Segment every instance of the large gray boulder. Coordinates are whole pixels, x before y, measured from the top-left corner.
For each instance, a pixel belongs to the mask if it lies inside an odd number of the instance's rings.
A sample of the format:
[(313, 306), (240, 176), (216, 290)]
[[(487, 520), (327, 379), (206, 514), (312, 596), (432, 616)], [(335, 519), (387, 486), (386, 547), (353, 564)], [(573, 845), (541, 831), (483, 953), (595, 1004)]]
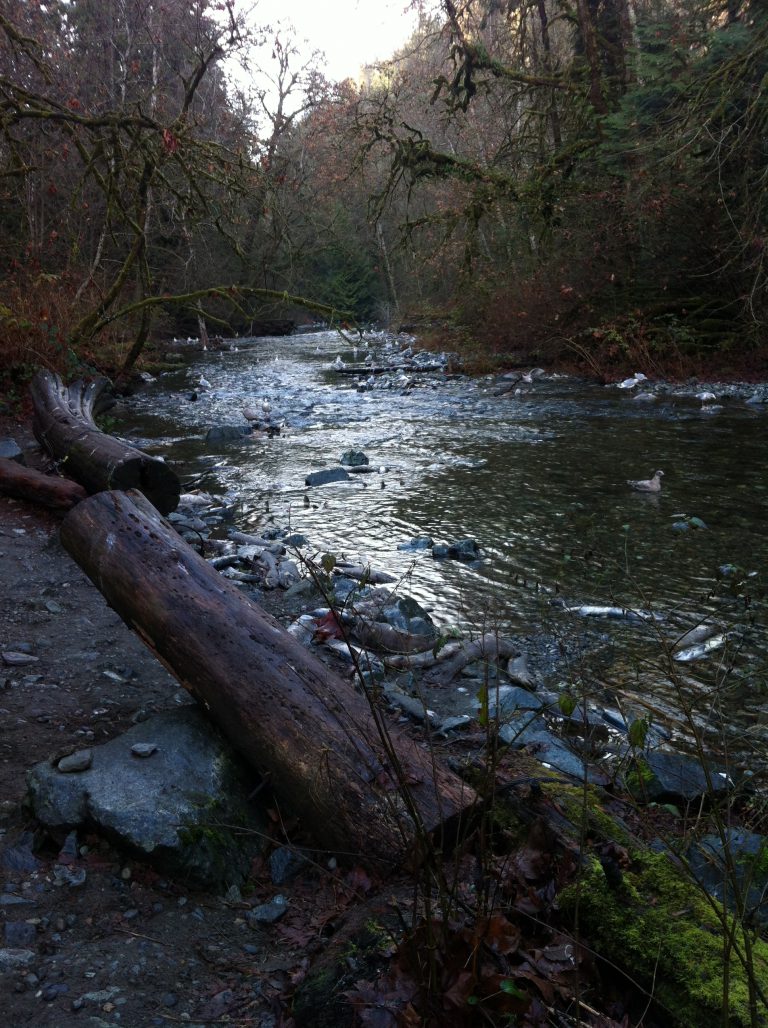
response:
[(150, 860), (167, 873), (185, 877), (191, 884), (220, 890), (245, 881), (253, 857), (259, 850), (265, 822), (248, 801), (255, 773), (246, 766), (196, 706), (190, 705), (154, 716), (109, 742), (90, 751), (90, 760), (43, 761), (28, 772), (28, 798), (36, 818), (46, 826), (70, 829), (82, 825), (95, 828), (121, 846)]

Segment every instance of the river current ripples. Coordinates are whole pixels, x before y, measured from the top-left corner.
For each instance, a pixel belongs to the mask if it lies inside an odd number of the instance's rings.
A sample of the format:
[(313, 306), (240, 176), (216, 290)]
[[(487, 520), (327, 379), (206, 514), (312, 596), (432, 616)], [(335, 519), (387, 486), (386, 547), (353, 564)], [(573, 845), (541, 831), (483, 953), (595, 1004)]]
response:
[[(520, 395), (493, 396), (496, 383), (440, 373), (411, 375), (414, 386), (357, 390), (357, 378), (332, 371), (334, 358), (363, 361), (335, 332), (316, 332), (286, 337), (237, 341), (238, 350), (200, 353), (180, 371), (164, 375), (119, 407), (116, 431), (174, 464), (184, 482), (237, 500), (237, 525), (245, 531), (262, 529), (269, 521), (307, 536), (313, 553), (345, 553), (402, 578), (400, 589), (430, 609), (437, 625), (474, 631), (495, 627), (512, 634), (567, 639), (584, 632), (594, 636), (606, 656), (598, 668), (559, 667), (554, 685), (601, 689), (676, 727), (681, 696), (692, 700), (698, 722), (717, 748), (737, 749), (746, 765), (768, 740), (768, 653), (764, 630), (768, 497), (768, 405), (752, 406), (732, 397), (716, 415), (707, 412), (695, 397), (666, 393), (650, 404), (634, 401), (630, 392), (564, 377), (545, 376)], [(212, 425), (245, 425), (243, 406), (259, 408), (266, 396), (282, 434), (214, 445), (204, 439)], [(363, 449), (376, 471), (343, 483), (307, 489), (305, 475), (333, 465), (347, 449)], [(483, 559), (475, 564), (433, 559), (429, 551), (405, 552), (397, 546), (420, 534), (445, 544), (470, 536), (482, 547)], [(724, 645), (696, 661), (674, 660), (670, 643), (703, 621), (718, 625), (727, 634)], [(593, 617), (583, 612), (590, 605), (654, 612), (658, 619)], [(635, 493), (626, 480), (650, 478), (658, 468), (666, 472), (660, 495)], [(385, 337), (372, 335), (371, 350), (379, 362)], [(198, 389), (201, 374), (211, 389)]]

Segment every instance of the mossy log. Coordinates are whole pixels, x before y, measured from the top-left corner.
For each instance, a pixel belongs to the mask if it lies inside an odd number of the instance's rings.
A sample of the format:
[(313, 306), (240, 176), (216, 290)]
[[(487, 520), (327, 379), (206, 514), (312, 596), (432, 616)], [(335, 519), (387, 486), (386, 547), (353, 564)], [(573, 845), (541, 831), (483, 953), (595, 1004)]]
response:
[(138, 491), (103, 492), (82, 502), (67, 515), (61, 527), (61, 542), (123, 619), (203, 707), (243, 756), (268, 778), (278, 798), (299, 815), (318, 844), (372, 863), (399, 864), (420, 860), (426, 835), (435, 838), (436, 845), (450, 844), (463, 816), (475, 807), (475, 792), (403, 732), (385, 723), (363, 695), (306, 651), (279, 623), (254, 604), (187, 545)]
[(59, 510), (69, 510), (88, 495), (85, 489), (76, 482), (62, 477), (47, 475), (40, 471), (22, 466), (15, 461), (0, 457), (0, 493)]
[(63, 462), (68, 474), (92, 494), (105, 490), (122, 490), (135, 488), (141, 491), (163, 515), (176, 509), (180, 494), (180, 483), (177, 475), (168, 465), (102, 432), (95, 423), (94, 417), (105, 405), (107, 378), (98, 378), (90, 382), (80, 380), (66, 387), (58, 375), (42, 369), (31, 382), (30, 390), (34, 407), (33, 431), (40, 444), (58, 461)]

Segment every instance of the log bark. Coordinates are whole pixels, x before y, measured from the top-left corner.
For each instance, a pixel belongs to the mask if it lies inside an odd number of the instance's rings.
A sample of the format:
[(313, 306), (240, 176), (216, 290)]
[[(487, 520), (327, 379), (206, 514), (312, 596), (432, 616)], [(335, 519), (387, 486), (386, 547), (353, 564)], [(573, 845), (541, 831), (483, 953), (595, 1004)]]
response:
[(212, 569), (135, 490), (128, 492), (103, 492), (79, 504), (66, 516), (61, 529), (62, 543), (119, 614), (198, 701), (249, 762), (268, 776), (277, 796), (298, 813), (319, 844), (373, 862), (408, 863), (422, 858), (425, 834), (435, 837), (437, 846), (450, 843), (463, 818), (477, 803), (473, 790), (401, 731), (385, 723), (362, 695), (305, 650), (279, 624)]
[(38, 441), (57, 461), (66, 462), (66, 471), (90, 493), (111, 490), (139, 489), (163, 515), (177, 509), (180, 493), (180, 483), (176, 474), (168, 465), (102, 432), (95, 424), (94, 417), (104, 406), (104, 397), (108, 379), (100, 378), (88, 383), (81, 380), (67, 387), (56, 374), (40, 370), (32, 381), (30, 389), (34, 407), (33, 430)]
[(0, 458), (0, 493), (18, 498), (58, 510), (69, 510), (88, 495), (84, 488), (72, 480), (56, 476), (50, 476), (34, 469), (28, 468), (6, 458)]

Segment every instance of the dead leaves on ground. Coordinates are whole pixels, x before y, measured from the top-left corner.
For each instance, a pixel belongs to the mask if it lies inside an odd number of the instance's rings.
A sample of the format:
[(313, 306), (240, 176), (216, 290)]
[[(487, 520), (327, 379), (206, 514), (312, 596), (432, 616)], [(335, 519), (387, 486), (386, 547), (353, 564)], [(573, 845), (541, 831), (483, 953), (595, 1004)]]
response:
[(467, 867), (467, 855), (457, 870), (463, 884), (459, 894), (465, 911), (469, 907), (466, 881), (475, 882), (475, 904), (482, 890), (496, 905), (486, 913), (448, 921), (424, 917), (403, 937), (387, 974), (374, 982), (364, 980), (345, 992), (361, 1024), (375, 1028), (439, 1028), (462, 1028), (481, 1024), (498, 1025), (514, 1023), (522, 1028), (541, 1028), (552, 1025), (554, 1011), (578, 1013), (579, 1024), (605, 1028), (618, 1028), (620, 1023), (583, 1005), (598, 985), (596, 968), (587, 950), (558, 928), (556, 902), (557, 890), (573, 879), (577, 869), (576, 856), (555, 845), (544, 822), (533, 822), (524, 843), (502, 857), (474, 861), (474, 868)]

